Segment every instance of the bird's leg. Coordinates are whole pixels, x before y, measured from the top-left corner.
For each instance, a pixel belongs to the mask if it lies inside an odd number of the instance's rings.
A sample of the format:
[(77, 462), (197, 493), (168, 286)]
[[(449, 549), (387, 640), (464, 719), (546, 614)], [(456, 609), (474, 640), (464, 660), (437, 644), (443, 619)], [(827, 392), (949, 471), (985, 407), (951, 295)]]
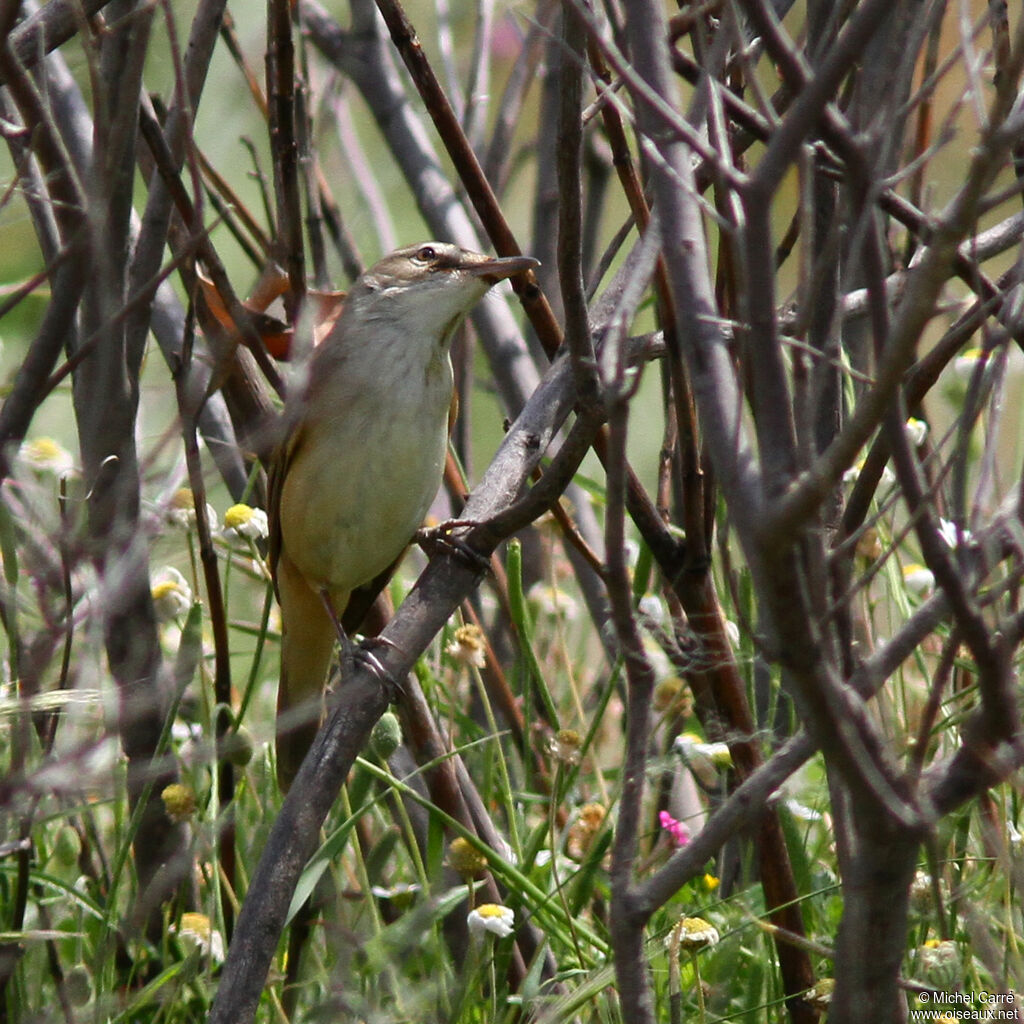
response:
[(441, 550), (445, 551), (459, 558), (477, 572), (484, 573), (490, 568), (490, 559), (472, 548), (460, 538), (453, 535), (455, 530), (477, 525), (474, 520), (454, 518), (446, 520), (434, 527), (419, 529), (414, 536), (414, 540), (429, 557)]
[(327, 587), (320, 589), (319, 594), (325, 610), (334, 628), (340, 646), (341, 658), (341, 679), (351, 675), (354, 670), (354, 652), (352, 643), (340, 620)]
[(340, 646), (341, 670), (342, 681), (354, 674), (356, 662), (366, 666), (387, 690), (391, 703), (396, 703), (399, 696), (404, 695), (404, 690), (383, 665), (371, 649), (375, 647), (395, 647), (391, 641), (383, 637), (366, 638), (357, 644), (352, 641), (342, 624), (334, 606), (327, 588), (321, 588), (320, 596), (329, 617), (334, 626)]

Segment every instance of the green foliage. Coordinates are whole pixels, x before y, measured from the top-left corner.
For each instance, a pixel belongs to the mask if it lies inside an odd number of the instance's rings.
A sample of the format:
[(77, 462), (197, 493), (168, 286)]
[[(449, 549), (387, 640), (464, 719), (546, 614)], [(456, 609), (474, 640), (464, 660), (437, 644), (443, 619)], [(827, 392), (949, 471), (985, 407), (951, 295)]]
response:
[[(576, 386), (624, 345), (632, 363), (621, 381), (561, 396), (576, 418), (550, 427), (569, 438), (593, 405), (613, 424), (586, 444), (629, 453), (630, 469), (588, 454), (552, 507), (498, 546), (494, 565), (412, 668), (417, 694), (383, 719), (351, 771), (299, 876), (256, 1015), (258, 1022), (630, 1023), (643, 1017), (617, 990), (632, 966), (648, 986), (653, 1020), (775, 1024), (799, 996), (827, 1005), (850, 901), (887, 889), (893, 904), (866, 908), (898, 920), (899, 984), (917, 1010), (932, 990), (980, 994), (1024, 983), (1022, 731), (994, 738), (1018, 695), (1022, 534), (1019, 509), (999, 506), (1021, 488), (1020, 372), (1019, 273), (990, 281), (982, 264), (1019, 244), (1019, 185), (1004, 152), (982, 171), (969, 208), (950, 225), (917, 177), (973, 114), (965, 154), (1020, 132), (1019, 103), (989, 132), (983, 112), (1008, 79), (973, 56), (979, 33), (955, 42), (924, 85), (911, 76), (921, 54), (900, 61), (908, 86), (888, 117), (919, 131), (890, 168), (866, 160), (887, 129), (843, 120), (872, 83), (870, 60), (850, 61), (824, 117), (790, 79), (849, 56), (825, 31), (804, 62), (740, 35), (766, 2), (679, 4), (664, 55), (702, 68), (683, 104), (635, 91), (644, 68), (618, 53), (639, 3), (505, 6), (408, 4), (457, 103), (459, 127), (441, 127), (437, 99), (392, 104), (369, 119), (376, 92), (360, 81), (378, 7), (352, 0), (353, 30), (330, 35), (314, 4), (270, 0), (269, 11), (297, 49), (297, 92), (254, 98), (252, 25), (225, 26), (180, 172), (151, 164), (168, 155), (149, 138), (111, 196), (105, 167), (71, 175), (85, 210), (61, 195), (64, 150), (113, 150), (110, 117), (135, 125), (159, 77), (176, 104), (191, 87), (165, 23), (183, 5), (112, 5), (112, 20), (77, 23), (78, 78), (32, 71), (33, 87), (71, 90), (25, 126), (32, 105), (4, 79), (0, 133), (11, 149), (0, 199), (4, 393), (0, 501), (0, 1022), (187, 1024), (210, 1015), (241, 906), (269, 898), (252, 884), (282, 805), (273, 750), (280, 625), (268, 553), (262, 498), (278, 400), (257, 389), (292, 371), (220, 320), (198, 274), (222, 267), (240, 298), (254, 277), (271, 292), (279, 263), (318, 287), (354, 276), (363, 258), (448, 219), (471, 194), (492, 238), (503, 237), (470, 170), (486, 163), (503, 210), (546, 259), (520, 310), (491, 293), (507, 318), (459, 337), (456, 363), (471, 428), (451, 446), (470, 487), (549, 360), (532, 357), (528, 343), (575, 340)], [(617, 279), (662, 170), (676, 177), (704, 230), (661, 239), (659, 278)], [(166, 185), (176, 211), (142, 284), (117, 255), (137, 252), (139, 231), (108, 239), (124, 189), (138, 188), (137, 211)], [(172, 328), (130, 346), (123, 330), (160, 272), (174, 290)], [(57, 270), (85, 265), (84, 298), (40, 368)], [(229, 441), (194, 443), (187, 383), (231, 426)], [(877, 397), (889, 371), (897, 428), (914, 437), (899, 480)], [(974, 260), (974, 223), (1012, 207), (1004, 249)], [(610, 22), (585, 26), (592, 52), (568, 53), (574, 23), (549, 24), (549, 12), (604, 9)], [(735, 795), (804, 741), (820, 747), (748, 801)], [(586, 64), (588, 90), (616, 59), (624, 63), (573, 112), (556, 109), (575, 68)], [(64, 146), (40, 146), (73, 98), (93, 107)], [(749, 245), (766, 193), (789, 248)], [(941, 591), (947, 603), (890, 665), (881, 658)], [(895, 370), (886, 367), (893, 331), (935, 284)], [(94, 521), (122, 473), (131, 473), (124, 523)], [(558, 143), (568, 115), (585, 135), (577, 168), (565, 168)], [(122, 41), (136, 46), (140, 78), (105, 82)], [(884, 457), (855, 522), (844, 523), (876, 447)], [(302, 335), (310, 312), (280, 280), (282, 315)], [(807, 962), (814, 988), (786, 991), (787, 952)], [(623, 521), (625, 574), (617, 580), (602, 546)], [(400, 606), (422, 561), (412, 554), (388, 585)], [(802, 40), (828, 4), (804, 4), (787, 22)], [(154, 640), (150, 659), (115, 658), (133, 650), (128, 621)], [(699, 190), (668, 159), (684, 138), (686, 170), (701, 155)], [(960, 262), (925, 279), (935, 240)], [(782, 510), (794, 533), (765, 542), (758, 531)], [(930, 806), (936, 778), (957, 784), (941, 815)], [(689, 296), (704, 273), (708, 296), (674, 308), (670, 284)], [(267, 342), (280, 332), (276, 305), (255, 318)], [(892, 829), (904, 793), (921, 827)], [(746, 192), (767, 152), (777, 181)], [(131, 408), (115, 445), (96, 426)], [(696, 846), (730, 809), (737, 815), (712, 847)], [(645, 914), (642, 937), (623, 953), (623, 926)], [(563, 451), (537, 453), (544, 478), (556, 477)], [(114, 371), (102, 394), (82, 393), (97, 368)], [(553, 163), (587, 180), (560, 192)], [(829, 460), (854, 425), (871, 420), (846, 453)], [(642, 887), (684, 864), (655, 900)], [(439, 159), (459, 180), (449, 195), (436, 181)], [(835, 29), (869, 4), (836, 4)], [(558, 311), (542, 339), (543, 288)], [(771, 886), (793, 887), (782, 908), (766, 903)], [(892, 4), (922, 19), (945, 5)], [(795, 908), (802, 933), (784, 930), (780, 911)], [(903, 868), (885, 859), (901, 843), (912, 851)], [(669, 120), (644, 134), (647, 107)], [(691, 262), (667, 266), (679, 238)], [(608, 483), (624, 477), (625, 512)], [(571, 300), (586, 279), (587, 315)], [(825, 331), (817, 306), (836, 306)], [(785, 512), (793, 495), (815, 507)]]
[[(510, 990), (506, 972), (512, 939), (483, 934), (458, 956), (447, 938), (449, 926), (485, 899), (480, 880), (462, 880), (447, 867), (446, 836), (464, 831), (416, 787), (415, 777), (397, 778), (379, 757), (359, 762), (324, 830), (323, 843), (302, 874), (289, 919), (311, 898), (319, 921), (305, 950), (296, 999), (315, 1019), (330, 1006), (377, 1020), (513, 1021), (523, 1005), (544, 1020), (619, 1020), (608, 957), (608, 858), (620, 782), (617, 751), (623, 734), (613, 679), (603, 681), (578, 652), (566, 610), (580, 600), (568, 589), (561, 604), (521, 597), (519, 627), (529, 626), (532, 679), (544, 679), (550, 712), (558, 722), (583, 727), (578, 754), (560, 762), (556, 746), (533, 739), (525, 751), (496, 720), (478, 667), (453, 658), (450, 630), (416, 667), (439, 722), (448, 722), (457, 749), (512, 846), (492, 851), (468, 833), (517, 918), (539, 925), (545, 940), (517, 991)], [(21, 1020), (44, 1013), (63, 997), (80, 1013), (111, 1021), (192, 1022), (207, 1014), (217, 982), (221, 949), (185, 936), (180, 910), (168, 908), (161, 936), (143, 936), (131, 919), (135, 887), (129, 849), (139, 821), (126, 805), (123, 784), (110, 790), (100, 773), (63, 782), (54, 795), (41, 797), (32, 821), (27, 913), (22, 929), (0, 937), (19, 951), (19, 964), (6, 999)], [(712, 923), (722, 938), (698, 954), (706, 1020), (778, 1021), (783, 997), (763, 901), (750, 857), (736, 849), (683, 887), (652, 921), (648, 952), (660, 1014), (669, 1014), (667, 936), (680, 915)], [(955, 972), (944, 984), (992, 985), (991, 969), (972, 952), (978, 922), (963, 907), (999, 907), (986, 941), (1012, 960), (1024, 933), (1013, 882), (995, 868), (994, 855), (1018, 863), (1020, 845), (1004, 844), (975, 813), (967, 811), (948, 820), (934, 846), (947, 917), (935, 913), (926, 892), (917, 901), (906, 970), (917, 979)], [(225, 888), (215, 869), (214, 840), (223, 817), (214, 797), (210, 650), (199, 651), (204, 606), (195, 600), (162, 626), (178, 685), (186, 688), (167, 742), (196, 798), (187, 822), (198, 867), (199, 905), (223, 943)], [(821, 974), (827, 978), (840, 914), (836, 856), (823, 771), (812, 761), (777, 804), (808, 934)], [(275, 805), (268, 702), (261, 697), (242, 706), (234, 726), (258, 737), (249, 761), (238, 764), (234, 819), (239, 897), (255, 867)], [(234, 659), (235, 672), (259, 695), (272, 680), (274, 636), (267, 621), (255, 626), (248, 615), (262, 616), (264, 585), (259, 573), (240, 572), (238, 541), (220, 540), (217, 552), (231, 579), (233, 634), (250, 654)], [(117, 754), (106, 744), (100, 690), (89, 705), (38, 703), (93, 756)], [(651, 785), (643, 851), (648, 870), (668, 858), (671, 844), (655, 823), (658, 787)], [(287, 962), (283, 944), (259, 1020), (275, 1021)], [(680, 971), (683, 1019), (698, 1013), (693, 964), (684, 958)], [(0, 861), (2, 903), (9, 907), (19, 883), (18, 858)], [(934, 967), (931, 947), (952, 921), (958, 953)], [(430, 838), (420, 852), (409, 815), (415, 805), (430, 813)], [(993, 801), (1005, 801), (1004, 820), (1015, 821), (1015, 801), (1010, 790), (994, 792)], [(671, 755), (651, 776), (686, 770)], [(543, 770), (524, 773), (524, 762), (534, 754)], [(684, 719), (676, 729), (700, 728)]]

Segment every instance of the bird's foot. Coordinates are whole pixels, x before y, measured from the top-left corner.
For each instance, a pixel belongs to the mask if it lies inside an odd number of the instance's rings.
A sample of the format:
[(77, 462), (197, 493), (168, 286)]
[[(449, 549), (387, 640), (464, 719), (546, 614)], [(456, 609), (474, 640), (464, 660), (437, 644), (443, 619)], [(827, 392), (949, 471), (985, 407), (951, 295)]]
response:
[(405, 694), (404, 688), (384, 666), (373, 649), (386, 648), (395, 649), (396, 645), (385, 637), (374, 636), (364, 638), (351, 646), (351, 654), (353, 661), (368, 669), (378, 680), (385, 689), (390, 703), (397, 703)]
[(454, 535), (454, 531), (463, 528), (467, 528), (477, 525), (474, 520), (460, 519), (448, 519), (434, 527), (420, 529), (415, 535), (414, 540), (429, 557), (443, 550), (457, 557), (475, 571), (483, 573), (490, 568), (490, 559), (470, 547), (464, 540)]

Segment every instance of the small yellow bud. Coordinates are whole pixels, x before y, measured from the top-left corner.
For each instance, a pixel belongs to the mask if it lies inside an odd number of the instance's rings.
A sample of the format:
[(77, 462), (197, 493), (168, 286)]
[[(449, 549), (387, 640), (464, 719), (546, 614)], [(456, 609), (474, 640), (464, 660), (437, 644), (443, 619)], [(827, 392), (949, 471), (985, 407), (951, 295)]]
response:
[(693, 697), (689, 686), (685, 681), (674, 675), (663, 679), (656, 685), (653, 697), (654, 708), (660, 713), (672, 713), (687, 717), (691, 716), (693, 709)]
[(189, 819), (194, 813), (196, 809), (196, 800), (194, 792), (186, 785), (179, 783), (173, 783), (164, 788), (161, 795), (166, 812), (173, 822), (179, 823)]
[(180, 511), (194, 511), (195, 507), (195, 499), (192, 490), (188, 488), (179, 488), (174, 493), (170, 502), (170, 507)]
[(481, 853), (464, 837), (455, 837), (448, 846), (448, 864), (465, 879), (470, 879), (476, 877), (484, 871), (487, 865), (486, 857)]
[(882, 544), (877, 529), (870, 527), (863, 531), (857, 542), (856, 551), (858, 556), (868, 561), (874, 561), (881, 557), (883, 550)]
[(581, 806), (577, 818), (570, 827), (566, 842), (566, 852), (569, 857), (577, 861), (583, 860), (593, 844), (595, 838), (602, 826), (606, 816), (606, 810), (601, 804), (592, 803)]

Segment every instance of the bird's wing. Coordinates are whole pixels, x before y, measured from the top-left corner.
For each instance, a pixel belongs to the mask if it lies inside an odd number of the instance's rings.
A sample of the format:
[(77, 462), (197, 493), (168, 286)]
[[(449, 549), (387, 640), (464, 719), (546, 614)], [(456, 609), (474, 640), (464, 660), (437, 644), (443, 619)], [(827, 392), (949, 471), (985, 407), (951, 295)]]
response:
[(452, 436), (459, 411), (459, 395), (458, 388), (453, 387), (452, 392), (452, 396), (448, 415), (447, 432), (450, 440)]
[(277, 580), (277, 569), (283, 545), (280, 517), (281, 499), (285, 479), (295, 452), (301, 444), (303, 432), (301, 426), (287, 434), (275, 449), (271, 457), (268, 472), (267, 494), (268, 516), (268, 563), (277, 596), (280, 598)]

